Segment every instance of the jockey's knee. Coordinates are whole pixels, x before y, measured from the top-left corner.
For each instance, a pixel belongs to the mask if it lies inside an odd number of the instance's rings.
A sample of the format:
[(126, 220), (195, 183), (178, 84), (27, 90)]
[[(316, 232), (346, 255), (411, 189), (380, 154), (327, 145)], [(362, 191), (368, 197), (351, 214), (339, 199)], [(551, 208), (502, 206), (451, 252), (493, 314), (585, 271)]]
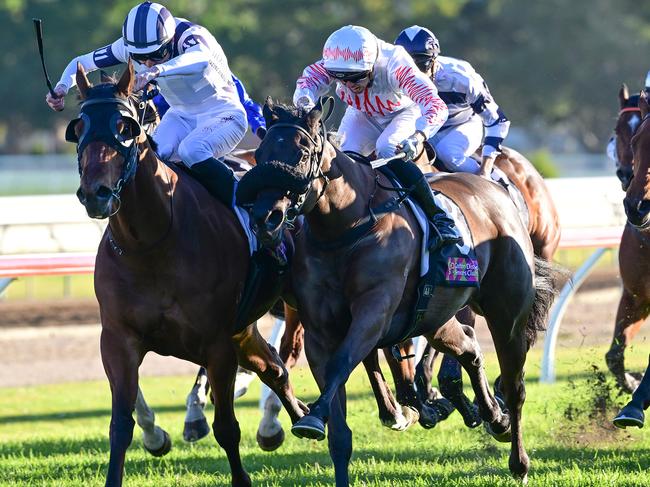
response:
[(468, 157), (462, 154), (458, 155), (454, 155), (447, 157), (438, 153), (438, 156), (445, 166), (448, 169), (453, 172), (466, 172), (474, 174), (478, 173), (480, 166), (477, 161), (470, 157)]
[(174, 148), (173, 144), (166, 143), (162, 142), (156, 140), (157, 148), (157, 153), (158, 157), (162, 160), (167, 161), (171, 160), (174, 153)]
[(210, 146), (200, 141), (194, 140), (183, 140), (177, 150), (178, 154), (180, 158), (186, 166), (190, 167), (195, 164), (206, 160), (214, 156), (214, 154)]

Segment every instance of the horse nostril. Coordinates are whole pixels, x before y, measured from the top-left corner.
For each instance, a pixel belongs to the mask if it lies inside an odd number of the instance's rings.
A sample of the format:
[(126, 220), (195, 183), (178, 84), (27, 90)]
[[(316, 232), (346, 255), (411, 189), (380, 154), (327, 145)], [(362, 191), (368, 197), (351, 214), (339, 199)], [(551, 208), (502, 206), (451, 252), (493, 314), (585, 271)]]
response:
[(113, 194), (113, 191), (109, 188), (105, 186), (101, 186), (97, 189), (96, 193), (96, 197), (99, 199), (105, 200), (110, 198)]
[(650, 200), (645, 200), (645, 199), (640, 201), (637, 207), (640, 214), (644, 216), (650, 213)]

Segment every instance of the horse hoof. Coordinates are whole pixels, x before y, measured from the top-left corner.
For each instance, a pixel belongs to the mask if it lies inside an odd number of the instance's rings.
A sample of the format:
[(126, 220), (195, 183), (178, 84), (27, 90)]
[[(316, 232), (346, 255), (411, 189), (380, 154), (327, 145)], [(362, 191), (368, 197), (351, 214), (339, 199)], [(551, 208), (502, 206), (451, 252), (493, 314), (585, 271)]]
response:
[(300, 438), (306, 438), (321, 441), (325, 438), (325, 425), (323, 421), (316, 417), (308, 415), (301, 417), (293, 426), (291, 430), (294, 435)]
[(643, 428), (644, 424), (644, 414), (643, 410), (636, 407), (631, 404), (625, 406), (613, 420), (613, 424), (617, 427), (623, 429), (629, 426), (634, 427)]
[(282, 444), (284, 442), (285, 436), (283, 429), (280, 429), (277, 433), (270, 437), (262, 436), (258, 430), (256, 437), (257, 441), (260, 448), (264, 451), (270, 452), (275, 450), (279, 448)]
[(511, 432), (511, 428), (509, 424), (507, 429), (501, 433), (497, 433), (493, 428), (491, 424), (487, 422), (483, 422), (484, 428), (493, 438), (499, 442), (507, 443), (511, 442), (512, 437)]
[(161, 457), (165, 455), (170, 452), (172, 445), (171, 437), (167, 432), (163, 430), (164, 435), (164, 439), (163, 443), (161, 447), (157, 449), (151, 449), (144, 445), (144, 448), (152, 455), (156, 457)]
[(210, 433), (210, 429), (206, 420), (204, 416), (202, 419), (189, 422), (185, 422), (184, 426), (183, 437), (186, 442), (195, 442), (205, 437)]

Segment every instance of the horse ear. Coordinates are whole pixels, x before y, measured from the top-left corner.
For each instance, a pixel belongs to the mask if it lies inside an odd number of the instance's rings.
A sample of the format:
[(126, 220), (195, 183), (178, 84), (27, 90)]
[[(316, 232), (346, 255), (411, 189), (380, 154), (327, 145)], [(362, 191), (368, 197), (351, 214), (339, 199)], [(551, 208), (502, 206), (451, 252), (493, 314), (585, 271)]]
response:
[(619, 91), (619, 100), (620, 108), (624, 108), (629, 98), (629, 93), (627, 85), (623, 82)]
[(643, 117), (645, 117), (650, 111), (650, 106), (647, 98), (647, 94), (644, 90), (640, 92), (638, 106), (641, 111), (642, 118)]
[(130, 96), (133, 87), (134, 81), (134, 70), (133, 65), (131, 59), (129, 59), (127, 66), (116, 86), (116, 91), (126, 97)]
[(83, 67), (80, 62), (77, 63), (76, 82), (77, 86), (82, 100), (86, 98), (88, 90), (92, 87), (90, 82), (87, 77)]
[(315, 105), (305, 117), (305, 121), (312, 132), (318, 129), (319, 123), (322, 118), (323, 112), (323, 99), (321, 96)]
[(275, 105), (271, 97), (269, 95), (266, 99), (263, 109), (263, 115), (265, 119), (267, 127), (270, 127), (271, 125), (279, 120), (279, 117), (275, 111)]

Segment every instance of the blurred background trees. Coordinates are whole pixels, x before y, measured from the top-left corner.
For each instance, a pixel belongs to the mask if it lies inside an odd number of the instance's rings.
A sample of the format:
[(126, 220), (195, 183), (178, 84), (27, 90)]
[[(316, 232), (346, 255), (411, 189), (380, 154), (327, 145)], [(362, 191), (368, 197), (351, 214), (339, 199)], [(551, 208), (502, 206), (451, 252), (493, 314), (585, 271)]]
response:
[[(617, 112), (617, 92), (622, 81), (628, 83), (632, 92), (641, 90), (646, 73), (650, 68), (650, 5), (630, 0), (546, 0), (542, 2), (511, 0), (161, 0), (175, 14), (208, 27), (223, 46), (233, 72), (243, 80), (251, 96), (261, 102), (267, 95), (289, 102), (297, 78), (305, 65), (318, 59), (325, 39), (332, 31), (345, 24), (361, 24), (391, 43), (402, 28), (415, 24), (429, 27), (439, 37), (443, 54), (467, 59), (485, 78), (493, 94), (513, 123), (513, 128), (521, 130), (532, 147), (549, 148), (553, 151), (603, 151)], [(61, 129), (74, 114), (74, 96), (67, 96), (67, 110), (62, 114), (53, 113), (44, 103), (45, 88), (33, 32), (32, 17), (43, 18), (46, 60), (54, 84), (70, 58), (113, 41), (120, 35), (123, 19), (136, 0), (103, 0), (0, 0), (1, 88), (3, 108), (0, 112), (0, 153), (19, 152), (19, 136), (43, 129), (61, 139)]]

